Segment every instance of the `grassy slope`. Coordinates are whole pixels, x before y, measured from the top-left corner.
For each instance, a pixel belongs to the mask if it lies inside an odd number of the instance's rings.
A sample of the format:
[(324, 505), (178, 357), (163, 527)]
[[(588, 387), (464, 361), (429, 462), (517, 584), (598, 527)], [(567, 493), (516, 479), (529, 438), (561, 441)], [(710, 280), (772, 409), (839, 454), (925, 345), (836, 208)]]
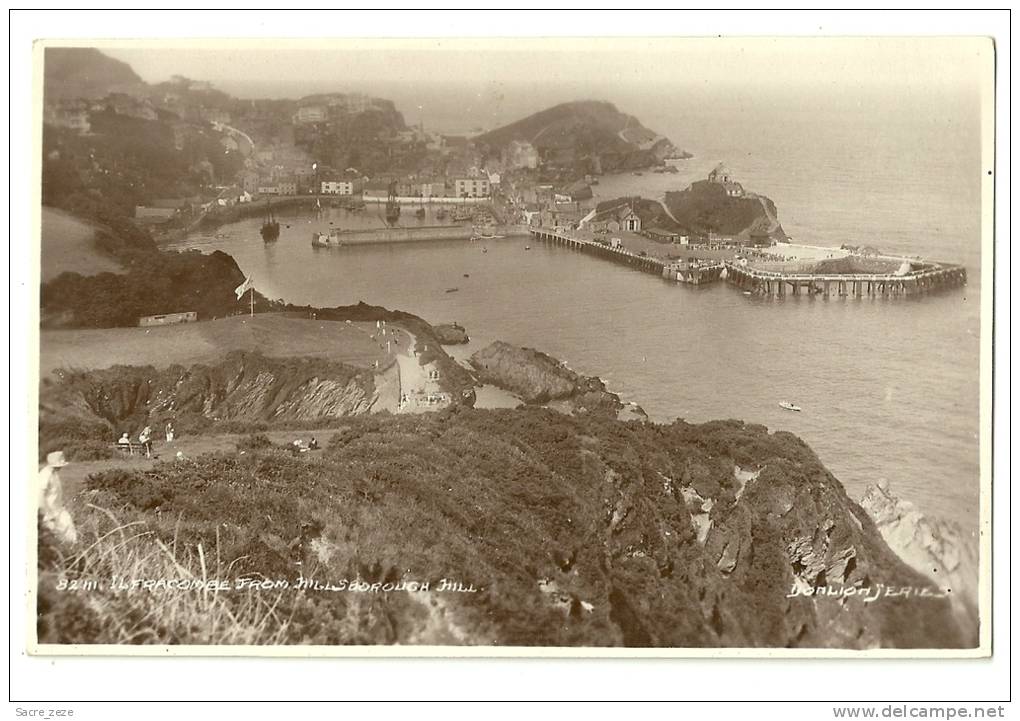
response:
[(65, 212), (53, 208), (43, 207), (41, 219), (41, 279), (44, 283), (63, 272), (74, 272), (84, 275), (90, 275), (106, 272), (122, 272), (122, 266), (113, 259), (99, 251), (94, 244), (95, 227)]
[(613, 135), (625, 127), (627, 116), (619, 113), (615, 107), (609, 103), (594, 101), (580, 101), (560, 104), (531, 115), (477, 137), (475, 141), (496, 146), (506, 145), (513, 140), (523, 140), (541, 145), (548, 144), (555, 144), (562, 139), (557, 138), (556, 130), (571, 128), (581, 124), (593, 126)]
[[(44, 378), (56, 369), (67, 368), (82, 370), (108, 367), (114, 365), (152, 366), (162, 368), (175, 364), (215, 363), (231, 350), (257, 350), (270, 357), (313, 356), (367, 368), (376, 360), (386, 360), (385, 341), (370, 338), (376, 331), (374, 323), (365, 322), (348, 324), (334, 321), (312, 320), (287, 314), (269, 313), (250, 318), (246, 315), (201, 322), (149, 328), (125, 328), (41, 331), (40, 374)], [(393, 337), (404, 348), (408, 341), (407, 334), (401, 333)]]

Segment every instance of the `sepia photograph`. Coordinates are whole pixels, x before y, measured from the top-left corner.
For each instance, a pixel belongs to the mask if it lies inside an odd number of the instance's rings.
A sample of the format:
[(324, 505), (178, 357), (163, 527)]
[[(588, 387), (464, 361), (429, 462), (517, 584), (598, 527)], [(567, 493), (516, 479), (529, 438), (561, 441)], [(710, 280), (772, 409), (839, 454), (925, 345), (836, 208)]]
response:
[(621, 37), (599, 37), (289, 38), (36, 39), (34, 61), (38, 314), (36, 383), (24, 392), (38, 413), (29, 559), (32, 576), (30, 655), (457, 655), (665, 656), (810, 655), (985, 657), (991, 653), (991, 295), (994, 42), (982, 37)]

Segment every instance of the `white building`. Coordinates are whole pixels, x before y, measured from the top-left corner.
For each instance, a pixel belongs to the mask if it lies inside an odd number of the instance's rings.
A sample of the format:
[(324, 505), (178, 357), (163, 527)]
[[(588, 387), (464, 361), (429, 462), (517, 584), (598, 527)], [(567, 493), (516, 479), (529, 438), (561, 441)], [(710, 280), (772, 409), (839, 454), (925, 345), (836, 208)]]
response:
[(456, 178), (454, 182), (455, 196), (460, 198), (469, 197), (488, 197), (490, 194), (490, 184), (487, 178), (469, 178)]
[(321, 194), (344, 195), (353, 195), (353, 183), (349, 181), (321, 181)]
[(324, 122), (327, 118), (326, 108), (318, 105), (312, 105), (299, 108), (293, 119), (296, 124), (319, 123)]

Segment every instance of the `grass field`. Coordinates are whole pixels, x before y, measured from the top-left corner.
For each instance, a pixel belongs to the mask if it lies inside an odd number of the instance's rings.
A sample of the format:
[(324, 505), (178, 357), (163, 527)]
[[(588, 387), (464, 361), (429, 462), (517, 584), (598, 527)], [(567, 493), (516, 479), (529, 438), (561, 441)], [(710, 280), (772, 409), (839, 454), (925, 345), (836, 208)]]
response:
[(62, 211), (44, 207), (41, 216), (41, 279), (44, 283), (63, 272), (76, 272), (86, 276), (104, 272), (117, 272), (122, 269), (117, 262), (99, 252), (93, 245), (94, 227)]
[(152, 327), (42, 331), (40, 338), (40, 376), (45, 377), (56, 369), (88, 370), (119, 365), (150, 365), (159, 368), (175, 364), (211, 363), (220, 360), (225, 353), (234, 350), (258, 351), (269, 357), (314, 356), (367, 368), (379, 360), (381, 366), (388, 359), (387, 342), (391, 342), (390, 351), (406, 351), (412, 337), (406, 332), (381, 335), (373, 322), (349, 323), (324, 321), (276, 313), (238, 316), (202, 322)]

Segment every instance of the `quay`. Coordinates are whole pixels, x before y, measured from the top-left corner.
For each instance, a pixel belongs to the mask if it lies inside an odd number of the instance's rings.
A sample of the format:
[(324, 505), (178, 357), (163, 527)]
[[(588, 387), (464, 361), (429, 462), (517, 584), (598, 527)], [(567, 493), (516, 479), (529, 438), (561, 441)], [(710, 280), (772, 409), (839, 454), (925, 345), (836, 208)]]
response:
[(928, 263), (923, 267), (900, 274), (889, 273), (881, 274), (856, 273), (852, 274), (766, 271), (725, 261), (726, 280), (741, 289), (758, 295), (782, 297), (788, 289), (791, 295), (814, 294), (856, 297), (895, 297), (912, 295), (965, 285), (967, 280), (966, 269), (957, 265)]
[(532, 236), (537, 240), (563, 246), (633, 267), (638, 270), (654, 274), (663, 278), (687, 284), (696, 285), (711, 283), (720, 279), (724, 266), (722, 262), (693, 263), (685, 261), (670, 261), (633, 252), (621, 246), (613, 246), (577, 237), (555, 229), (539, 227), (528, 229)]
[[(361, 229), (347, 229), (335, 231), (335, 237), (340, 241), (337, 246), (372, 244), (381, 243), (400, 243), (447, 240), (467, 240), (478, 235), (480, 229), (468, 224), (451, 224), (431, 226), (402, 226)], [(525, 235), (518, 226), (503, 225), (485, 228), (484, 232), (502, 236)]]

